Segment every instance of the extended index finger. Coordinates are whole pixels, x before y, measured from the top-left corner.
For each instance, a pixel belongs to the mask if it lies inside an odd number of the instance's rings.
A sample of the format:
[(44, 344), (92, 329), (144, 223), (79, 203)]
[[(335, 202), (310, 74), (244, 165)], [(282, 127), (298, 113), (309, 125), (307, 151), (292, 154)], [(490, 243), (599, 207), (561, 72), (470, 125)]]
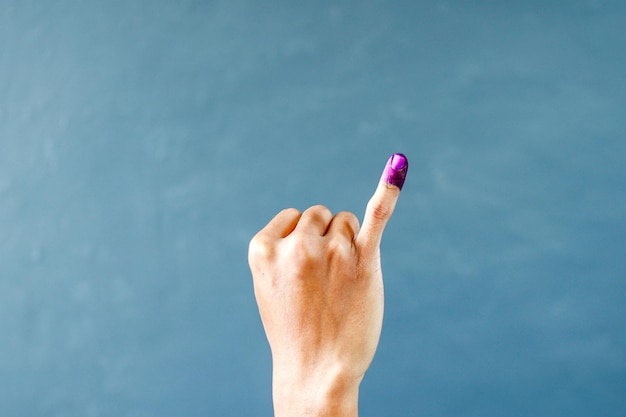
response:
[(408, 167), (408, 160), (403, 154), (397, 153), (391, 156), (387, 163), (375, 192), (368, 202), (363, 222), (362, 227), (357, 237), (357, 243), (363, 251), (371, 253), (379, 247), (386, 224), (392, 215), (407, 173)]

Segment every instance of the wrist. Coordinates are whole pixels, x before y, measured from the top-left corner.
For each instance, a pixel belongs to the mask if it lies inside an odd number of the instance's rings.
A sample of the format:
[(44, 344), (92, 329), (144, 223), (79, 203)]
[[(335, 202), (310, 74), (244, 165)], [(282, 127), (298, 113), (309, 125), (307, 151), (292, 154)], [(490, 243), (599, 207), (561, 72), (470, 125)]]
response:
[(358, 399), (360, 379), (356, 380), (345, 376), (337, 372), (327, 372), (321, 375), (300, 374), (296, 375), (285, 375), (275, 371), (273, 377), (273, 397), (275, 417), (358, 417)]

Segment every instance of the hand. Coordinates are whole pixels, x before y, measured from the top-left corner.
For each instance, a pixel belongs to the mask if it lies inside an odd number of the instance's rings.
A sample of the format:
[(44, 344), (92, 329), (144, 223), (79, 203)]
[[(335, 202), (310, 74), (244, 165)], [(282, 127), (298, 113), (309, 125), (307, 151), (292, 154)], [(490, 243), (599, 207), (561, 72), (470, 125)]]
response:
[(389, 160), (377, 189), (367, 205), (363, 225), (359, 232), (359, 221), (353, 213), (341, 212), (334, 216), (325, 206), (314, 206), (301, 213), (295, 209), (286, 209), (277, 214), (250, 242), (249, 259), (259, 311), (272, 352), (273, 366), (273, 398), (276, 417), (317, 416), (356, 416), (358, 412), (358, 387), (373, 358), (378, 345), (382, 326), (384, 298), (380, 254), (380, 243), (384, 228), (392, 214), (407, 172), (408, 162), (402, 154), (394, 154)]

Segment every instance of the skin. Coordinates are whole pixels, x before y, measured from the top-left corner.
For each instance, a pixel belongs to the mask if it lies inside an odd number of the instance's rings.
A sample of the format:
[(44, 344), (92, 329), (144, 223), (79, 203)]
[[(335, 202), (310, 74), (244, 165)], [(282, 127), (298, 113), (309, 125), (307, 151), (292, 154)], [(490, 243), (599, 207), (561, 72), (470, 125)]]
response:
[(282, 210), (259, 232), (252, 238), (249, 248), (249, 264), (252, 272), (255, 294), (266, 335), (272, 351), (273, 371), (273, 397), (275, 417), (314, 416), (352, 417), (358, 415), (358, 398), (359, 386), (376, 352), (382, 328), (384, 304), (383, 278), (380, 259), (380, 243), (384, 229), (394, 209), (407, 171), (397, 174), (397, 159), (394, 164), (391, 157), (374, 194), (367, 205), (362, 227), (354, 214), (347, 212), (332, 214), (328, 208), (318, 205), (301, 212), (292, 208)]

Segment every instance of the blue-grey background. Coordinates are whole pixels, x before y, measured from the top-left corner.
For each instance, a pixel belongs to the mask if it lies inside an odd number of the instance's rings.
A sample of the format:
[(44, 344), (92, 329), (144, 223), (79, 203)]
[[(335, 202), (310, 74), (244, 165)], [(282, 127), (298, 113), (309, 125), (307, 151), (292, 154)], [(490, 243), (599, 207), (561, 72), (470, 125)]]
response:
[(320, 204), (361, 215), (390, 153), (405, 152), (411, 165), (406, 185), (382, 244), (387, 297), (385, 323), (377, 356), (361, 388), (361, 416), (626, 416), (626, 2), (617, 0), (501, 1), (284, 0), (174, 1), (0, 0), (0, 416), (88, 417), (271, 416), (271, 359), (257, 312), (246, 259), (248, 239), (282, 207)]

